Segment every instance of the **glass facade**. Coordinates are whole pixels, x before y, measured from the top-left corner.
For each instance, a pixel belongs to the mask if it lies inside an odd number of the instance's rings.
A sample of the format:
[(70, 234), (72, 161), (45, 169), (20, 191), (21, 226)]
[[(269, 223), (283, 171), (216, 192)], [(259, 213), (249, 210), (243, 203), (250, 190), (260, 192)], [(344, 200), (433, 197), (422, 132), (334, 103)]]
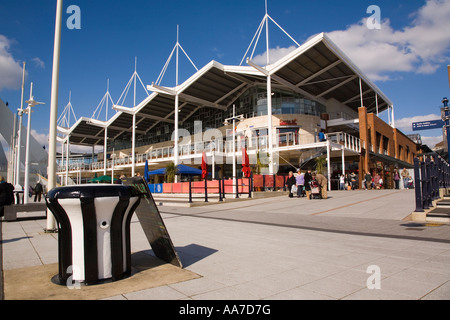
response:
[[(308, 99), (297, 93), (287, 90), (272, 88), (272, 115), (293, 114), (300, 114), (320, 116), (321, 114), (326, 113), (326, 107), (318, 102)], [(242, 114), (247, 118), (263, 116), (267, 115), (267, 88), (264, 86), (256, 86), (249, 89), (240, 96), (235, 102), (237, 114)], [(232, 117), (232, 108), (226, 111), (213, 108), (206, 107), (200, 109), (182, 124), (179, 129), (184, 129), (193, 134), (195, 121), (202, 121), (203, 130), (219, 128), (224, 126), (224, 119)], [(161, 123), (143, 136), (141, 135), (136, 137), (136, 147), (154, 144), (162, 142), (171, 141), (172, 132), (174, 131), (174, 124)], [(131, 134), (126, 134), (109, 145), (109, 150), (115, 149), (116, 150), (131, 148)]]

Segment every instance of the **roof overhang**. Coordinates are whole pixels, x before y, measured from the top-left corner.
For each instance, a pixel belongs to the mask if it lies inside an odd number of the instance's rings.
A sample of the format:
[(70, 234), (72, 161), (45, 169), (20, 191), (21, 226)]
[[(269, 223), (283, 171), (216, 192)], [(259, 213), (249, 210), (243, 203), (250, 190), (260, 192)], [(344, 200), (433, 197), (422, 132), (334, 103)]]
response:
[(361, 93), (362, 95), (362, 102), (369, 112), (375, 112), (377, 108), (379, 112), (383, 111), (393, 104), (385, 95), (336, 45), (324, 32), (313, 37), (301, 46), (273, 64), (265, 67), (267, 74), (271, 76), (274, 80), (295, 90), (297, 88), (305, 92), (307, 96), (321, 102), (323, 102), (333, 98), (345, 105), (356, 111), (361, 105)]
[(107, 139), (115, 140), (125, 133), (133, 132), (133, 121), (136, 134), (145, 134), (160, 123), (175, 124), (175, 103), (178, 98), (178, 117), (180, 124), (185, 123), (199, 108), (208, 107), (227, 110), (245, 90), (254, 85), (265, 85), (269, 76), (273, 84), (296, 92), (308, 98), (324, 104), (330, 99), (334, 99), (357, 112), (361, 104), (361, 92), (363, 104), (369, 112), (382, 112), (393, 104), (383, 93), (325, 34), (321, 33), (313, 37), (301, 46), (271, 65), (261, 67), (248, 60), (248, 66), (231, 66), (223, 65), (216, 61), (211, 61), (182, 84), (175, 87), (165, 87), (153, 84), (146, 88), (153, 92), (136, 107), (112, 106), (117, 112), (110, 120), (104, 121), (82, 118), (70, 129), (59, 128), (61, 133), (70, 136), (70, 144), (93, 145), (104, 144), (105, 129), (107, 129)]

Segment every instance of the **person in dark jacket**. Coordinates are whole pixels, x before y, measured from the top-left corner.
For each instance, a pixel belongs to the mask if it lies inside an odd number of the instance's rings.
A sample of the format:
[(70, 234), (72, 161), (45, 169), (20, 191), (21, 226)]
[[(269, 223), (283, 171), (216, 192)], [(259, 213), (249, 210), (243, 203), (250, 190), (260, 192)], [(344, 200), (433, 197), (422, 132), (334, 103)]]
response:
[(289, 193), (289, 198), (293, 198), (293, 194), (292, 189), (293, 186), (296, 186), (296, 180), (294, 176), (292, 171), (290, 171), (289, 174), (288, 178), (286, 182), (286, 185), (288, 189)]
[(7, 205), (11, 205), (14, 201), (14, 197), (13, 192), (14, 188), (11, 184), (4, 181), (3, 177), (1, 175), (0, 177), (0, 217), (4, 216), (4, 206)]
[(305, 173), (304, 178), (304, 183), (306, 196), (308, 200), (310, 200), (310, 196), (311, 192), (310, 182), (312, 181), (312, 174), (310, 169)]
[(39, 180), (34, 189), (35, 194), (34, 201), (35, 202), (41, 202), (42, 192), (43, 194), (43, 187)]

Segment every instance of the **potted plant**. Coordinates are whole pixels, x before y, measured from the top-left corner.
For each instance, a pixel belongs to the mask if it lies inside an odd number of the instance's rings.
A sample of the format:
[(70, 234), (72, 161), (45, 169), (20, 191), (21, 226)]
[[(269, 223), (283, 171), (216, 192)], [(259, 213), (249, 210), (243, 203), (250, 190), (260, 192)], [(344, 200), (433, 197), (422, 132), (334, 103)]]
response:
[(168, 164), (167, 165), (165, 169), (166, 169), (165, 175), (165, 179), (167, 183), (172, 183), (175, 181), (175, 177), (177, 169), (177, 168), (174, 162), (172, 162)]

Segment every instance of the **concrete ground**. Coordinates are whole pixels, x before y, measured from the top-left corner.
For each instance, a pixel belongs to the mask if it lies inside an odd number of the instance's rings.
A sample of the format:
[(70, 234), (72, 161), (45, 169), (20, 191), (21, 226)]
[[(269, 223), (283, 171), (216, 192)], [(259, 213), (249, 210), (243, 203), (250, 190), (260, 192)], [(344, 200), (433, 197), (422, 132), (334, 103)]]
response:
[[(36, 271), (47, 269), (38, 283), (45, 283), (51, 288), (58, 285), (49, 284), (51, 276), (57, 273), (57, 234), (44, 234), (45, 220), (26, 220), (2, 224), (2, 237), (4, 284), (4, 300), (13, 300), (21, 296), (30, 299), (55, 299), (192, 300), (381, 300), (450, 300), (450, 225), (423, 224), (410, 221), (409, 217), (414, 208), (414, 190), (359, 190), (355, 191), (331, 191), (327, 200), (310, 200), (283, 196), (193, 207), (179, 207), (159, 206), (160, 211), (185, 269), (175, 270), (155, 258), (137, 218), (132, 219), (132, 256), (146, 260), (148, 268), (138, 270), (128, 279), (95, 287), (103, 292), (92, 295), (88, 291), (91, 287), (81, 287), (74, 296), (67, 287), (59, 286), (60, 291), (53, 296), (33, 295), (38, 285), (26, 281), (18, 290), (20, 274), (41, 274)], [(165, 277), (154, 283), (158, 268), (165, 268)], [(140, 276), (140, 286), (124, 283)]]

